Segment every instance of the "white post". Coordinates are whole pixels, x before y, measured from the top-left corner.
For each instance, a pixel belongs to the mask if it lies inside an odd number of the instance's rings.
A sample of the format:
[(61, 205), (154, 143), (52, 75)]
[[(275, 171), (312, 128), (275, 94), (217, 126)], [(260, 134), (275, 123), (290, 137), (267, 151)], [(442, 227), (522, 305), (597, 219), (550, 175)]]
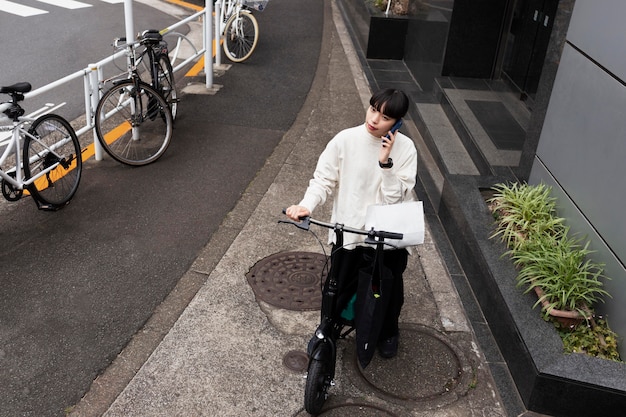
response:
[(86, 106), (90, 106), (86, 109), (87, 123), (94, 123), (94, 128), (92, 128), (94, 145), (94, 157), (96, 161), (102, 161), (102, 147), (97, 137), (95, 126), (95, 109), (97, 108), (100, 97), (99, 82), (99, 69), (96, 64), (90, 64), (89, 67), (90, 71), (84, 82), (88, 84), (89, 96), (87, 97), (91, 97), (90, 103), (86, 102)]
[(205, 30), (204, 37), (206, 46), (205, 51), (204, 62), (205, 70), (206, 88), (209, 89), (213, 87), (213, 43), (212, 39), (213, 25), (213, 0), (207, 0), (205, 3)]
[(215, 42), (215, 66), (219, 69), (221, 65), (221, 50), (220, 46), (221, 38), (221, 28), (222, 24), (221, 19), (221, 10), (220, 1), (215, 1), (215, 37), (214, 35)]
[(133, 10), (132, 5), (132, 0), (124, 0), (124, 4), (125, 24), (126, 39), (129, 43), (133, 42), (135, 37), (134, 30)]

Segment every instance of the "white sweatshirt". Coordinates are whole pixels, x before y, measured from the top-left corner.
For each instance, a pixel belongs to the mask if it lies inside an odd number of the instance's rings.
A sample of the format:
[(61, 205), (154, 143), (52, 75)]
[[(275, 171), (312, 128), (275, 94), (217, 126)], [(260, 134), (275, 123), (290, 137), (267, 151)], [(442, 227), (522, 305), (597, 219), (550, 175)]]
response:
[[(378, 160), (381, 146), (381, 138), (371, 135), (364, 124), (339, 132), (328, 144), (320, 156), (313, 177), (300, 204), (313, 212), (316, 207), (325, 203), (328, 197), (333, 195), (332, 223), (338, 222), (346, 226), (360, 229), (364, 227), (367, 207), (373, 204), (391, 204), (415, 200), (414, 193), (417, 171), (417, 153), (412, 140), (398, 131), (389, 157), (393, 160), (393, 167), (389, 169), (380, 168)], [(364, 241), (364, 236), (344, 233), (344, 244), (360, 242)], [(330, 231), (330, 240), (334, 242), (334, 233)]]

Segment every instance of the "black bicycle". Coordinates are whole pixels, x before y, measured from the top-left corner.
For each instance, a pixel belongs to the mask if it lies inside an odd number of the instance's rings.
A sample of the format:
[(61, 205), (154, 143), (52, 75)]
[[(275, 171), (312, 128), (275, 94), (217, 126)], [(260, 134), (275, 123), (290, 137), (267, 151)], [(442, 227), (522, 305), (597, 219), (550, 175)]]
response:
[(161, 94), (169, 105), (173, 120), (176, 120), (178, 98), (173, 69), (169, 56), (169, 52), (168, 45), (160, 31), (153, 29), (143, 31), (139, 38), (141, 44), (144, 48), (137, 57), (136, 64), (139, 69), (139, 74), (142, 80), (150, 85)]
[[(170, 144), (173, 131), (174, 114), (177, 106), (177, 99), (173, 73), (161, 35), (158, 31), (149, 30), (142, 33), (137, 44), (146, 48), (139, 54), (136, 50), (137, 46), (135, 42), (126, 42), (125, 38), (116, 39), (114, 45), (117, 49), (125, 48), (127, 52), (128, 66), (124, 73), (106, 81), (112, 81), (112, 87), (103, 94), (95, 111), (94, 122), (97, 136), (102, 146), (111, 157), (121, 163), (136, 166), (142, 166), (153, 162), (162, 156)], [(149, 78), (149, 82), (142, 80), (142, 73), (144, 78)], [(146, 72), (140, 70), (147, 66)]]
[[(322, 292), (321, 321), (307, 347), (307, 352), (309, 359), (304, 400), (305, 409), (309, 413), (315, 415), (320, 412), (328, 396), (328, 389), (334, 385), (334, 379), (336, 367), (337, 340), (344, 338), (355, 329), (354, 311), (349, 311), (353, 306), (352, 302), (339, 312), (336, 304), (338, 293), (337, 268), (331, 268), (330, 273), (323, 285)], [(310, 223), (334, 230), (335, 236), (335, 252), (331, 254), (331, 263), (337, 262), (335, 255), (338, 249), (344, 247), (343, 236), (344, 232), (367, 236), (364, 243), (375, 246), (375, 262), (382, 266), (384, 249), (385, 245), (394, 246), (384, 241), (387, 239), (402, 239), (404, 234), (383, 231), (358, 229), (347, 227), (339, 223), (330, 223), (319, 221), (309, 217), (305, 217), (298, 222), (287, 220), (281, 220), (280, 223), (292, 224), (305, 231), (310, 231)], [(381, 295), (374, 293), (374, 298)]]

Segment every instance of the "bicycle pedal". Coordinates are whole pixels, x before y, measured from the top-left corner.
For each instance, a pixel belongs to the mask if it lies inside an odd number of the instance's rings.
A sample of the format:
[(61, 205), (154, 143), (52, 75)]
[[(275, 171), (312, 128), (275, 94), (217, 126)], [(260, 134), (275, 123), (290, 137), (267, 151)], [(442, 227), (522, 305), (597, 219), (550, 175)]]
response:
[(38, 204), (38, 209), (44, 211), (48, 211), (52, 212), (57, 211), (61, 208), (56, 206), (47, 204)]
[(46, 211), (54, 212), (59, 210), (69, 204), (69, 201), (62, 205), (58, 205), (46, 204), (37, 201), (37, 206), (39, 210)]

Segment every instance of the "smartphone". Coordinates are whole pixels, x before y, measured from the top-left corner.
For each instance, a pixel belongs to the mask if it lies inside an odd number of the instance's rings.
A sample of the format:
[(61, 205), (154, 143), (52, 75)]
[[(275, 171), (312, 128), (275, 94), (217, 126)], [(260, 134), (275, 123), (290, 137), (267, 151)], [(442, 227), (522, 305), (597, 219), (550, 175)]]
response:
[[(390, 131), (393, 133), (394, 133), (401, 127), (403, 122), (401, 118), (399, 119), (398, 119), (396, 123), (391, 127)], [(389, 134), (388, 134), (385, 136), (389, 139), (390, 138)]]

